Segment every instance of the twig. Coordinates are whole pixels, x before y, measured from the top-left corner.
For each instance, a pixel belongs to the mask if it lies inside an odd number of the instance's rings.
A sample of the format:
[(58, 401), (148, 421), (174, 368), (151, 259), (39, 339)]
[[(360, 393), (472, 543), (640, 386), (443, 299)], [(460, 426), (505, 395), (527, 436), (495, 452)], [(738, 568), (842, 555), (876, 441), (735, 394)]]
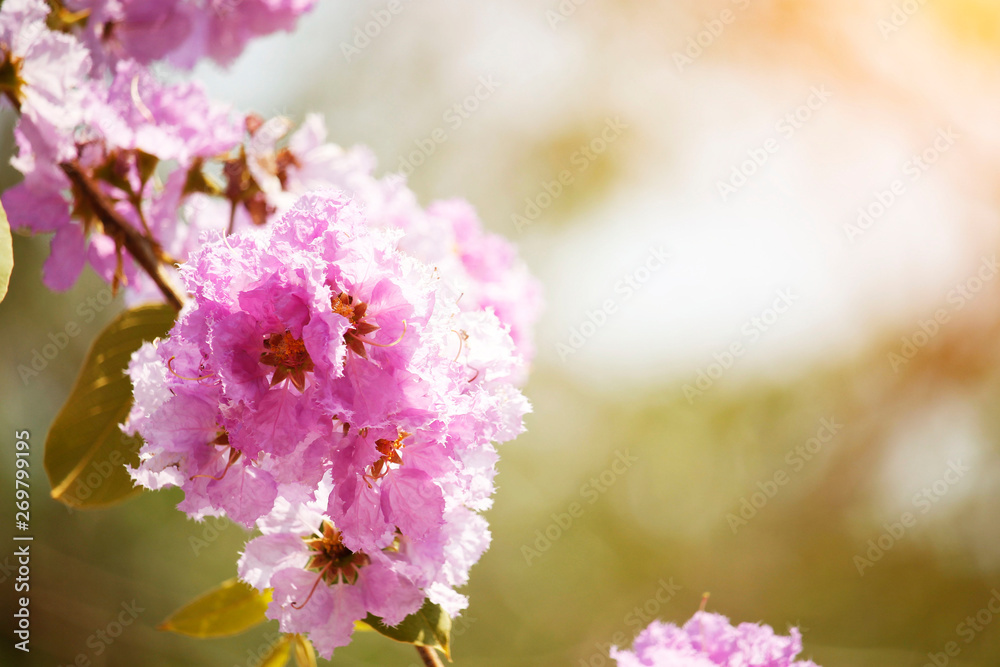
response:
[(110, 236), (120, 241), (122, 245), (151, 278), (163, 294), (168, 303), (178, 311), (182, 306), (182, 299), (169, 284), (164, 275), (152, 241), (144, 237), (129, 224), (114, 207), (109, 197), (101, 191), (93, 179), (74, 162), (67, 162), (60, 165), (63, 171), (85, 196)]
[(416, 645), (415, 647), (426, 667), (443, 667), (443, 663), (439, 659), (435, 650), (429, 647)]
[(234, 230), (237, 205), (236, 200), (232, 198), (231, 203), (231, 207), (229, 219), (226, 234), (227, 236), (232, 235)]

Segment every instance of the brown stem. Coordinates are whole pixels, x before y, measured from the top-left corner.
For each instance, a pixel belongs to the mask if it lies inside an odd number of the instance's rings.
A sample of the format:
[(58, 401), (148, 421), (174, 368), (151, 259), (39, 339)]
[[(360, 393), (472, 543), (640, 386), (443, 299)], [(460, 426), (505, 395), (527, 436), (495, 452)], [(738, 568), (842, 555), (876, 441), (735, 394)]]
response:
[(109, 197), (101, 191), (93, 179), (74, 162), (67, 162), (60, 165), (63, 171), (84, 195), (104, 226), (106, 232), (122, 245), (151, 278), (163, 294), (168, 303), (178, 311), (182, 306), (182, 299), (167, 282), (155, 249), (151, 240), (144, 237), (129, 224), (114, 207)]
[(231, 200), (231, 208), (228, 225), (227, 227), (226, 236), (232, 235), (234, 230), (237, 205), (236, 199)]
[(429, 647), (419, 645), (415, 647), (426, 667), (443, 667), (443, 664), (440, 660), (435, 650)]

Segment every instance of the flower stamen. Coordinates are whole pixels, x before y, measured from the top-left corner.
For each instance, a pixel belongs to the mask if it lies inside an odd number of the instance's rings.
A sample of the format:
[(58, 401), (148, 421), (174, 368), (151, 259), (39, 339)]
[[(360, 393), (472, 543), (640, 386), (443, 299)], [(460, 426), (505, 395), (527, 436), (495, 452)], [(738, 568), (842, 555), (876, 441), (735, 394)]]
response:
[(266, 337), (263, 342), (265, 350), (260, 356), (260, 363), (275, 367), (270, 383), (272, 387), (288, 378), (301, 393), (305, 388), (305, 372), (312, 372), (315, 368), (304, 342), (301, 338), (294, 338), (288, 329), (283, 332), (274, 333)]
[(388, 348), (400, 344), (407, 331), (407, 321), (403, 320), (403, 331), (399, 338), (391, 343), (379, 343), (365, 337), (377, 331), (382, 327), (365, 320), (367, 309), (367, 302), (355, 301), (354, 297), (344, 292), (340, 293), (330, 301), (333, 312), (344, 317), (349, 321), (351, 326), (344, 334), (344, 340), (349, 349), (362, 358), (368, 359), (365, 344), (381, 348)]
[(156, 119), (141, 98), (139, 91), (139, 76), (137, 74), (131, 81), (130, 90), (132, 101), (145, 120), (152, 124), (156, 125)]
[(452, 329), (451, 331), (457, 335), (459, 339), (460, 345), (457, 353), (452, 363), (457, 362), (464, 348), (464, 343), (468, 338), (468, 334), (464, 331), (459, 331)]
[[(238, 450), (231, 448), (226, 466), (222, 472), (217, 476), (205, 474), (199, 474), (191, 476), (188, 481), (191, 481), (197, 478), (208, 478), (216, 481), (220, 481), (224, 478), (228, 471), (239, 459), (242, 453)], [(228, 434), (224, 434), (210, 444), (227, 444), (228, 442)], [(218, 441), (225, 437), (226, 442), (224, 443)]]
[(290, 606), (295, 609), (298, 610), (302, 609), (309, 601), (315, 592), (319, 584), (323, 579), (326, 573), (335, 562), (331, 561), (326, 564), (326, 565), (320, 572), (311, 588), (307, 598), (300, 604), (292, 602)]
[(168, 371), (173, 375), (178, 378), (183, 380), (194, 381), (198, 381), (208, 379), (214, 376), (216, 374), (214, 372), (210, 374), (198, 377), (188, 377), (182, 376), (175, 372), (172, 367), (172, 364), (176, 356), (171, 356), (167, 363)]
[(395, 464), (402, 465), (403, 461), (398, 451), (405, 446), (401, 442), (412, 434), (404, 431), (399, 431), (396, 440), (382, 439), (376, 440), (376, 449), (381, 457), (373, 463), (368, 472), (364, 476), (365, 481), (369, 488), (373, 488), (371, 483), (386, 476), (389, 471), (389, 464)]
[(406, 320), (402, 320), (403, 327), (403, 331), (395, 341), (387, 344), (375, 342), (361, 336), (354, 336), (356, 339), (373, 346), (383, 348), (390, 348), (399, 344), (405, 336), (407, 331), (407, 324)]
[(339, 582), (354, 583), (357, 578), (359, 569), (370, 563), (370, 558), (362, 552), (352, 552), (343, 544), (342, 535), (329, 521), (324, 520), (320, 531), (306, 540), (307, 546), (314, 552), (305, 569), (317, 571), (318, 575), (306, 599), (300, 603), (292, 602), (291, 606), (297, 610), (302, 609), (312, 597), (322, 580), (331, 585)]

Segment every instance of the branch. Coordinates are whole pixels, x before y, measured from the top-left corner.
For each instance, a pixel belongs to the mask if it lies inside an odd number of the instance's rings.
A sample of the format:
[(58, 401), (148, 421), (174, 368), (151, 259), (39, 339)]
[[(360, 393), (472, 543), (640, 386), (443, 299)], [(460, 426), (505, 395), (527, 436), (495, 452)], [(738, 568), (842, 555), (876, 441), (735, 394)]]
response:
[(438, 657), (436, 651), (430, 647), (415, 645), (415, 647), (426, 667), (443, 667), (443, 664)]
[(136, 231), (114, 207), (109, 197), (101, 191), (92, 178), (75, 162), (67, 162), (60, 165), (63, 171), (85, 196), (110, 236), (121, 242), (122, 245), (151, 278), (163, 294), (167, 302), (178, 311), (183, 305), (182, 299), (168, 283), (162, 270), (162, 266), (156, 254), (153, 242)]

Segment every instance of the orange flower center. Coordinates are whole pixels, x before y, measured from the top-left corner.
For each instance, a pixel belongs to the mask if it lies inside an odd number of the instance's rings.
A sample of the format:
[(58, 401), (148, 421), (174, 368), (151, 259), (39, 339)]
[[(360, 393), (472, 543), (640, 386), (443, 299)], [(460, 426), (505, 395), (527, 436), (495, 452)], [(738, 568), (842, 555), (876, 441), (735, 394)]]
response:
[(287, 329), (284, 333), (274, 333), (264, 338), (263, 345), (265, 350), (260, 356), (260, 363), (276, 368), (271, 381), (272, 386), (289, 377), (298, 390), (303, 392), (305, 385), (305, 373), (314, 371), (314, 365), (302, 339), (293, 337)]

